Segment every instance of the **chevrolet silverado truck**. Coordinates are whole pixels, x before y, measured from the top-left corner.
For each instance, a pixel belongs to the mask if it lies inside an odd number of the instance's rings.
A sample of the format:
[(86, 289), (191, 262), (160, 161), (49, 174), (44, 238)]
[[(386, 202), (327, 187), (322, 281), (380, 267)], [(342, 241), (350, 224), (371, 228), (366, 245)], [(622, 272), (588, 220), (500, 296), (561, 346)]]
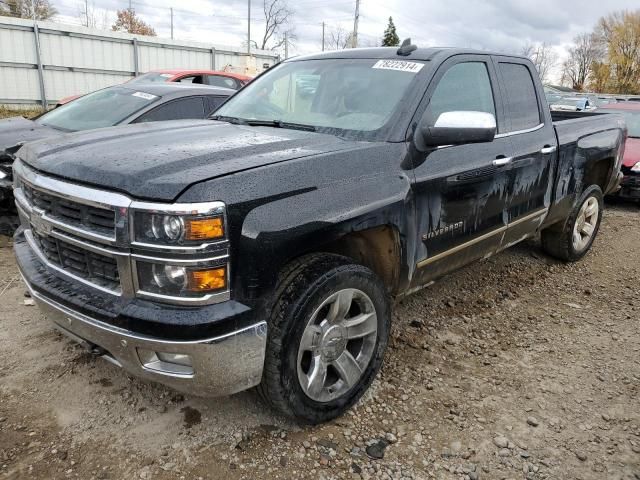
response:
[(15, 154), (15, 196), (22, 223), (13, 242), (18, 265), (33, 298), (60, 331), (129, 373), (193, 394), (205, 396), (228, 395), (254, 386), (268, 404), (303, 423), (325, 422), (348, 410), (370, 386), (381, 366), (390, 331), (392, 300), (427, 286), (446, 273), (539, 234), (545, 251), (563, 261), (576, 261), (587, 253), (599, 230), (605, 194), (617, 189), (626, 130), (620, 115), (599, 115), (554, 122), (533, 64), (526, 58), (458, 49), (418, 48), (406, 42), (399, 48), (352, 49), (286, 60), (260, 76), (221, 106), (211, 119), (116, 127), (28, 143)]

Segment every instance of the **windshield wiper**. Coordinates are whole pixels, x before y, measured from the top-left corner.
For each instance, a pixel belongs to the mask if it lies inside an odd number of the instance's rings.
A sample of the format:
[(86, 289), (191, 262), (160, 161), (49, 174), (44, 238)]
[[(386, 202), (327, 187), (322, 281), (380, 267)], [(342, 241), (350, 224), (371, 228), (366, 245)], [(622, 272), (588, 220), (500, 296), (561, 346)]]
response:
[(318, 129), (315, 126), (311, 125), (288, 122), (285, 122), (281, 120), (246, 120), (246, 124), (252, 126), (269, 126), (279, 128), (293, 129), (314, 132)]
[(236, 117), (220, 115), (214, 115), (208, 118), (213, 120), (226, 122), (229, 123), (241, 125), (256, 126), (266, 126), (280, 128), (292, 129), (315, 132), (317, 130), (316, 126), (289, 122), (285, 122), (281, 120), (266, 120), (248, 119)]
[(214, 115), (209, 117), (209, 119), (217, 121), (227, 122), (227, 123), (243, 125), (247, 124), (247, 120), (241, 118), (229, 116), (218, 115)]

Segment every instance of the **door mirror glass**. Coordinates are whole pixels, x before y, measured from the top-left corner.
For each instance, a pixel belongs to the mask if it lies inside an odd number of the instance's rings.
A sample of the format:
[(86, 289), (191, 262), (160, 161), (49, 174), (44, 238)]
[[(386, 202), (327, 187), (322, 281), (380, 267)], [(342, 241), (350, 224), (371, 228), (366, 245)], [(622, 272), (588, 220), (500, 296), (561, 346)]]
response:
[(421, 151), (425, 151), (430, 148), (449, 145), (456, 145), (474, 143), (491, 142), (495, 138), (497, 126), (495, 116), (490, 113), (475, 111), (449, 111), (440, 114), (435, 122), (423, 118), (416, 132), (415, 139), (416, 147)]

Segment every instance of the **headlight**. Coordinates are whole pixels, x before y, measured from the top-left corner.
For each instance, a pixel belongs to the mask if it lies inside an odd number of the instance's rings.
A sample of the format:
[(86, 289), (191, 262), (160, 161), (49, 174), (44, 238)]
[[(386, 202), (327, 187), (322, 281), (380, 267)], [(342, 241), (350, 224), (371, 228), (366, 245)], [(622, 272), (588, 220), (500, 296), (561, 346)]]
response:
[(139, 290), (154, 295), (160, 295), (174, 297), (200, 297), (204, 295), (227, 290), (227, 271), (226, 266), (213, 266), (209, 267), (193, 266), (186, 266), (167, 264), (144, 262), (138, 261), (137, 265)]
[(134, 201), (130, 207), (133, 237), (133, 267), (136, 296), (174, 304), (196, 305), (212, 303), (230, 297), (229, 274), (229, 252), (225, 219), (225, 206), (222, 202), (161, 204)]
[(631, 169), (632, 172), (635, 172), (640, 173), (640, 162), (637, 162)]
[(137, 242), (165, 245), (189, 245), (198, 244), (208, 241), (222, 240), (225, 234), (223, 217), (218, 215), (210, 216), (189, 216), (170, 214), (142, 212), (136, 212), (134, 220), (135, 230), (135, 238)]

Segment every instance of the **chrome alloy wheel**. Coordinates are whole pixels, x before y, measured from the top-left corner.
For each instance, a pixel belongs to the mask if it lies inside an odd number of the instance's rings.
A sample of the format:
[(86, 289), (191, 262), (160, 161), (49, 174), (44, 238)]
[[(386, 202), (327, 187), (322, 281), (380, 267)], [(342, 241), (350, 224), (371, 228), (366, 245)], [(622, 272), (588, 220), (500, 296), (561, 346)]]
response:
[(594, 197), (589, 197), (587, 200), (582, 206), (577, 217), (574, 227), (572, 238), (573, 247), (576, 252), (580, 252), (586, 248), (594, 235), (598, 220), (599, 214), (599, 205), (598, 200)]
[(362, 291), (355, 289), (343, 289), (325, 299), (312, 315), (302, 335), (297, 356), (297, 367), (298, 379), (304, 393), (310, 398), (318, 402), (328, 402), (342, 396), (358, 383), (374, 354), (376, 348), (378, 321), (374, 305), (370, 298)]

